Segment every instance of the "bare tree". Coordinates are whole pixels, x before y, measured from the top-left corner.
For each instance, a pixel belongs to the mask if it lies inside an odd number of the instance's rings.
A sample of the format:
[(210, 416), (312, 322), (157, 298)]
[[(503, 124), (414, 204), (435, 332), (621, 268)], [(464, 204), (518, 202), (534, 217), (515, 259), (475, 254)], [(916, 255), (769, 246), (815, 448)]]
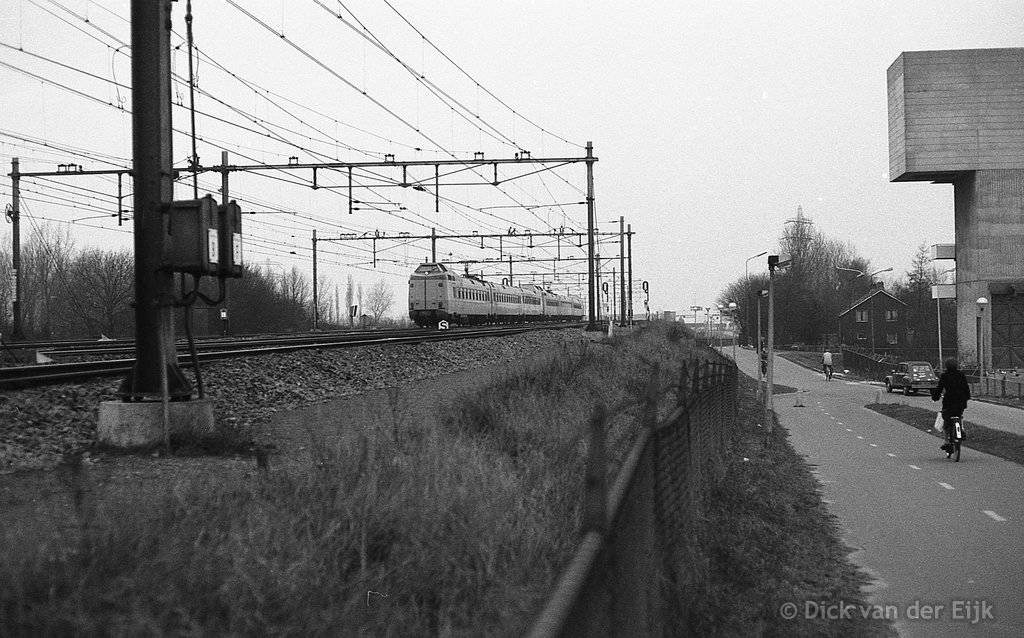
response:
[(11, 252), (6, 246), (10, 245), (10, 237), (0, 238), (0, 333), (6, 334), (10, 331), (13, 319), (12, 311), (13, 293), (13, 269)]
[(350, 273), (347, 277), (345, 301), (346, 299), (346, 313), (349, 318), (349, 323), (351, 327), (354, 322), (354, 317), (351, 309), (355, 300), (355, 284), (352, 276)]
[(123, 336), (131, 333), (132, 319), (131, 303), (134, 297), (134, 258), (130, 250), (106, 251), (93, 247), (80, 253), (74, 260), (72, 280), (73, 305), (80, 309), (80, 316), (86, 330), (90, 335)]
[(364, 303), (363, 305), (364, 298), (362, 282), (357, 285), (356, 297), (357, 307), (357, 314), (361, 316), (364, 314)]
[(390, 309), (394, 303), (394, 292), (392, 288), (384, 279), (380, 279), (373, 285), (368, 294), (368, 309), (372, 316), (374, 324), (378, 324), (382, 318)]
[(22, 289), (21, 306), (25, 333), (43, 337), (70, 336), (74, 330), (73, 326), (80, 310), (74, 307), (70, 279), (74, 245), (68, 228), (61, 228), (51, 223), (34, 227), (22, 249), (21, 271)]

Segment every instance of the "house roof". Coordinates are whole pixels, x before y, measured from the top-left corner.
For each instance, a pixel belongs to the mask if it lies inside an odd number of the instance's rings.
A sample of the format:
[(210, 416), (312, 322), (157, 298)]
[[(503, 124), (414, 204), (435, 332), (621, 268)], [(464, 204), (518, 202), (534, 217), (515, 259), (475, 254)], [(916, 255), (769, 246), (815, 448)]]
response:
[(875, 288), (859, 298), (849, 307), (837, 315), (840, 317), (850, 312), (875, 296), (881, 294), (886, 296), (905, 306), (908, 305), (907, 304), (882, 288)]

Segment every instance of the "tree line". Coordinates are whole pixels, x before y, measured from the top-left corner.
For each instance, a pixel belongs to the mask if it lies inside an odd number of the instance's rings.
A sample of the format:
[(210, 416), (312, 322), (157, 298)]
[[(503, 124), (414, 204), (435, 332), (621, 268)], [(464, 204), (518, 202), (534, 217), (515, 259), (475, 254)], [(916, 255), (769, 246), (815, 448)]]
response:
[[(134, 337), (134, 257), (130, 249), (77, 248), (68, 228), (50, 224), (34, 227), (21, 245), (20, 262), (22, 331), (26, 339), (74, 339), (125, 338)], [(311, 279), (296, 266), (288, 270), (245, 264), (242, 278), (227, 281), (227, 294), (221, 303), (210, 305), (198, 301), (193, 307), (193, 323), (196, 335), (220, 334), (224, 327), (220, 310), (226, 310), (231, 334), (309, 331), (314, 320)], [(385, 324), (393, 321), (386, 316), (395, 304), (395, 292), (383, 277), (366, 289), (349, 274), (343, 287), (322, 276), (318, 282), (318, 325), (325, 329)], [(5, 342), (10, 340), (13, 324), (14, 275), (10, 236), (0, 241), (0, 332)], [(205, 278), (199, 291), (214, 300), (219, 293), (216, 281)], [(192, 288), (191, 278), (177, 282), (177, 294)], [(181, 312), (176, 312), (176, 321), (181, 321)], [(355, 305), (356, 315), (349, 310)]]
[[(790, 267), (775, 271), (775, 326), (777, 343), (816, 346), (837, 345), (839, 316), (870, 291), (869, 274), (878, 269), (858, 252), (852, 242), (833, 239), (806, 222), (787, 225), (779, 240), (778, 254), (791, 257)], [(922, 244), (917, 249), (909, 270), (897, 276), (884, 289), (905, 303), (906, 325), (911, 331), (908, 346), (931, 347), (937, 342), (937, 311), (935, 302), (931, 297), (931, 286), (942, 281), (941, 274), (930, 259), (927, 246)], [(736, 279), (727, 285), (717, 298), (717, 303), (727, 307), (730, 302), (737, 303), (736, 320), (741, 329), (740, 338), (747, 343), (755, 343), (757, 324), (757, 293), (768, 288), (768, 272), (763, 272)], [(951, 305), (942, 310), (943, 342), (952, 345), (955, 332), (955, 312)], [(761, 334), (767, 336), (767, 300), (763, 299), (761, 305)], [(884, 285), (875, 280), (875, 286)]]

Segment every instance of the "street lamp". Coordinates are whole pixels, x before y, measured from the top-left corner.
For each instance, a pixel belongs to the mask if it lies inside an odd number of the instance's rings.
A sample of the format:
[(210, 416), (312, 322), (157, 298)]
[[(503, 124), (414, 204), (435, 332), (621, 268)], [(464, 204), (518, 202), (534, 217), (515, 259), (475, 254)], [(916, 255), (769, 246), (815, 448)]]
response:
[(760, 395), (763, 391), (762, 386), (763, 374), (761, 362), (763, 344), (761, 342), (761, 299), (768, 297), (768, 290), (759, 290), (757, 297), (757, 327), (756, 340), (757, 362), (757, 370), (758, 392)]
[(986, 366), (984, 328), (984, 311), (989, 301), (986, 297), (979, 297), (976, 301), (978, 307), (979, 315), (977, 319), (978, 349), (979, 370), (981, 378), (985, 378)]
[[(942, 341), (941, 326), (941, 304), (940, 306), (941, 297), (937, 295), (936, 298), (937, 330), (938, 358), (938, 363), (939, 369), (942, 369), (943, 363)], [(936, 276), (937, 280), (941, 282), (945, 274), (956, 271), (956, 267), (945, 270)]]
[(731, 300), (728, 305), (732, 321), (731, 332), (732, 330), (733, 352), (733, 360), (736, 361), (736, 348), (737, 344), (736, 321), (736, 317), (737, 303)]
[[(875, 340), (874, 295), (870, 295), (870, 308), (869, 312), (871, 339), (871, 351), (872, 359), (875, 355)], [(873, 290), (873, 277), (878, 274), (892, 271), (893, 267), (888, 267), (873, 272), (867, 275), (869, 282), (869, 291)], [(840, 267), (836, 267), (838, 270), (858, 273), (854, 280), (866, 275), (862, 270)]]
[[(875, 324), (874, 301), (874, 295), (872, 294), (870, 298), (870, 313), (871, 345), (871, 349), (872, 359), (875, 355)], [(883, 272), (888, 272), (893, 270), (892, 266), (874, 272), (868, 275), (869, 279), (869, 290), (873, 290), (873, 278), (874, 276)]]
[(746, 296), (747, 307), (745, 313), (745, 317), (747, 321), (748, 330), (752, 322), (749, 321), (750, 298), (749, 291), (749, 272), (748, 274), (749, 261), (768, 254), (766, 250), (756, 255), (747, 258), (745, 262), (745, 268), (744, 285)]

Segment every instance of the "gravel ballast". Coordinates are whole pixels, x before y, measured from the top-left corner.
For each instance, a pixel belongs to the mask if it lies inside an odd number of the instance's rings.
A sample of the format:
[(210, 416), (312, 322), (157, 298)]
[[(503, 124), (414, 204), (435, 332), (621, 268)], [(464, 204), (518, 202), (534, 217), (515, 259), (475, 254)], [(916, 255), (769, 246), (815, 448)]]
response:
[[(556, 350), (565, 342), (577, 343), (583, 338), (578, 328), (531, 332), (505, 337), (494, 337), (405, 345), (371, 346), (300, 351), (291, 353), (233, 359), (202, 365), (206, 395), (214, 400), (217, 423), (263, 439), (266, 425), (274, 413), (369, 391), (393, 387), (458, 371), (498, 364), (508, 364)], [(0, 395), (0, 474), (37, 469), (50, 469), (60, 463), (65, 454), (81, 452), (92, 463), (98, 458), (94, 447), (98, 408), (101, 401), (116, 400), (120, 377), (93, 381), (5, 392)]]

